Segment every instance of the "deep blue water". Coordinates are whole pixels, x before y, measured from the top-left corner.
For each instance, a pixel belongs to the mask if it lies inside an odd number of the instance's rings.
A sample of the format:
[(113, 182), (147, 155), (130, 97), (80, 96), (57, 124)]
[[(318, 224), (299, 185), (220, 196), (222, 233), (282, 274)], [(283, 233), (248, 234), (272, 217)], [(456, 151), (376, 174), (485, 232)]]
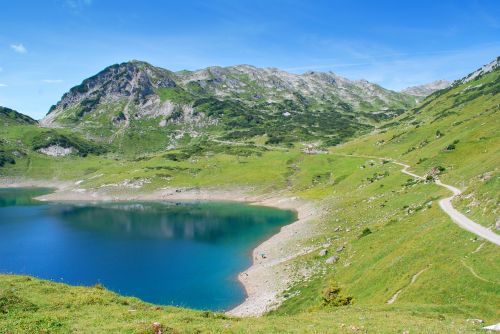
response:
[(32, 200), (32, 196), (47, 193), (47, 189), (0, 189), (0, 272), (32, 275), (41, 278), (77, 285), (93, 285), (99, 282), (109, 289), (125, 295), (138, 297), (149, 302), (190, 307), (199, 309), (226, 310), (242, 302), (246, 296), (244, 290), (237, 280), (237, 274), (251, 265), (251, 250), (259, 243), (278, 231), (280, 227), (291, 222), (295, 217), (294, 213), (270, 208), (223, 202), (120, 202), (95, 204), (83, 203), (43, 203)]

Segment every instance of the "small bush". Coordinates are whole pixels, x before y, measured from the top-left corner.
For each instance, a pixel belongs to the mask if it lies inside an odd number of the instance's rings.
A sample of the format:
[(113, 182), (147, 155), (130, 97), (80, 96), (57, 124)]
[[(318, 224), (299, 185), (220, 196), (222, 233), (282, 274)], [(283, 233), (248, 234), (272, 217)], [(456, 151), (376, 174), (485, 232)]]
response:
[(7, 164), (14, 164), (16, 163), (14, 157), (9, 153), (5, 151), (1, 150), (0, 151), (0, 167), (2, 167)]
[(322, 298), (322, 302), (323, 306), (331, 306), (336, 307), (348, 305), (352, 304), (352, 296), (347, 296), (343, 295), (340, 287), (336, 284), (332, 284), (323, 290)]
[(164, 158), (168, 160), (177, 161), (182, 161), (187, 159), (191, 156), (183, 152), (171, 152), (163, 155)]
[(369, 228), (365, 228), (365, 230), (364, 228), (360, 236), (358, 237), (361, 238), (367, 236), (371, 234), (372, 234), (372, 232)]
[(450, 151), (455, 150), (456, 146), (459, 142), (459, 140), (454, 140), (453, 142), (445, 147), (445, 151)]

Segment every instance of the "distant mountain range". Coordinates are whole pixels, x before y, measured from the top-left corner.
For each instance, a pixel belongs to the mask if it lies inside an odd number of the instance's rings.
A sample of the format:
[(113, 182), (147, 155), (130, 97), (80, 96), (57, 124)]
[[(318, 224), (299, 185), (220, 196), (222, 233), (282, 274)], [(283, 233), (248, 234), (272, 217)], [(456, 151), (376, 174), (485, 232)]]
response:
[(404, 89), (400, 92), (407, 94), (419, 97), (425, 97), (435, 92), (436, 91), (449, 87), (452, 83), (446, 80), (437, 80), (430, 83), (421, 85), (413, 86)]

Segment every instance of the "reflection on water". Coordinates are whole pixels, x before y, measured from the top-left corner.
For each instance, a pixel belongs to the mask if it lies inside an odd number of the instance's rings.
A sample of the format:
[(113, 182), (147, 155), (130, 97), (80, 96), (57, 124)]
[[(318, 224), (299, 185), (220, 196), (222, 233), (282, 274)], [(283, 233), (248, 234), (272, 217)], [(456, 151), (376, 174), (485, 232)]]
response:
[(52, 192), (52, 189), (46, 188), (0, 188), (0, 207), (14, 206), (27, 205), (32, 205), (41, 203), (32, 198), (39, 196)]
[(245, 234), (254, 235), (264, 233), (272, 226), (281, 226), (284, 221), (289, 221), (293, 217), (291, 212), (231, 203), (206, 203), (192, 202), (176, 203), (168, 202), (166, 203), (112, 203), (96, 205), (79, 204), (63, 205), (53, 205), (47, 212), (52, 216), (58, 218), (67, 225), (75, 228), (93, 231), (119, 238), (191, 239), (208, 242), (221, 242), (242, 239), (246, 239)]
[(82, 203), (44, 203), (33, 201), (31, 197), (47, 193), (48, 189), (0, 189), (0, 272), (9, 272), (32, 275), (73, 284), (92, 285), (99, 281), (109, 289), (128, 295), (132, 295), (154, 303), (179, 305), (202, 309), (223, 310), (242, 302), (245, 296), (242, 288), (236, 280), (237, 273), (242, 271), (251, 264), (251, 249), (261, 241), (278, 231), (280, 227), (294, 220), (293, 212), (270, 208), (231, 203), (191, 202), (123, 202), (92, 204)]

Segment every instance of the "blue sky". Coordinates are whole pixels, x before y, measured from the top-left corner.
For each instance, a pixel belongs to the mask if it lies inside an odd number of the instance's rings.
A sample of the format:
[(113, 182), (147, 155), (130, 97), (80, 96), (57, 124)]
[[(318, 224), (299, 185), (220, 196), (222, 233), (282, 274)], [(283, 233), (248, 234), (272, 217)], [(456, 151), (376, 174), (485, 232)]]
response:
[(309, 70), (330, 71), (354, 79), (363, 78), (394, 90), (439, 79), (453, 80), (470, 72), (500, 55), (500, 1), (448, 1), (444, 0), (422, 1), (270, 1), (225, 1), (169, 1), (57, 0), (31, 1), (2, 1), (0, 8), (0, 105), (10, 107), (37, 118), (43, 117), (51, 105), (56, 103), (65, 91), (111, 64), (134, 59), (140, 59), (171, 70), (196, 69), (214, 65), (250, 64), (261, 67), (276, 67), (297, 73)]

